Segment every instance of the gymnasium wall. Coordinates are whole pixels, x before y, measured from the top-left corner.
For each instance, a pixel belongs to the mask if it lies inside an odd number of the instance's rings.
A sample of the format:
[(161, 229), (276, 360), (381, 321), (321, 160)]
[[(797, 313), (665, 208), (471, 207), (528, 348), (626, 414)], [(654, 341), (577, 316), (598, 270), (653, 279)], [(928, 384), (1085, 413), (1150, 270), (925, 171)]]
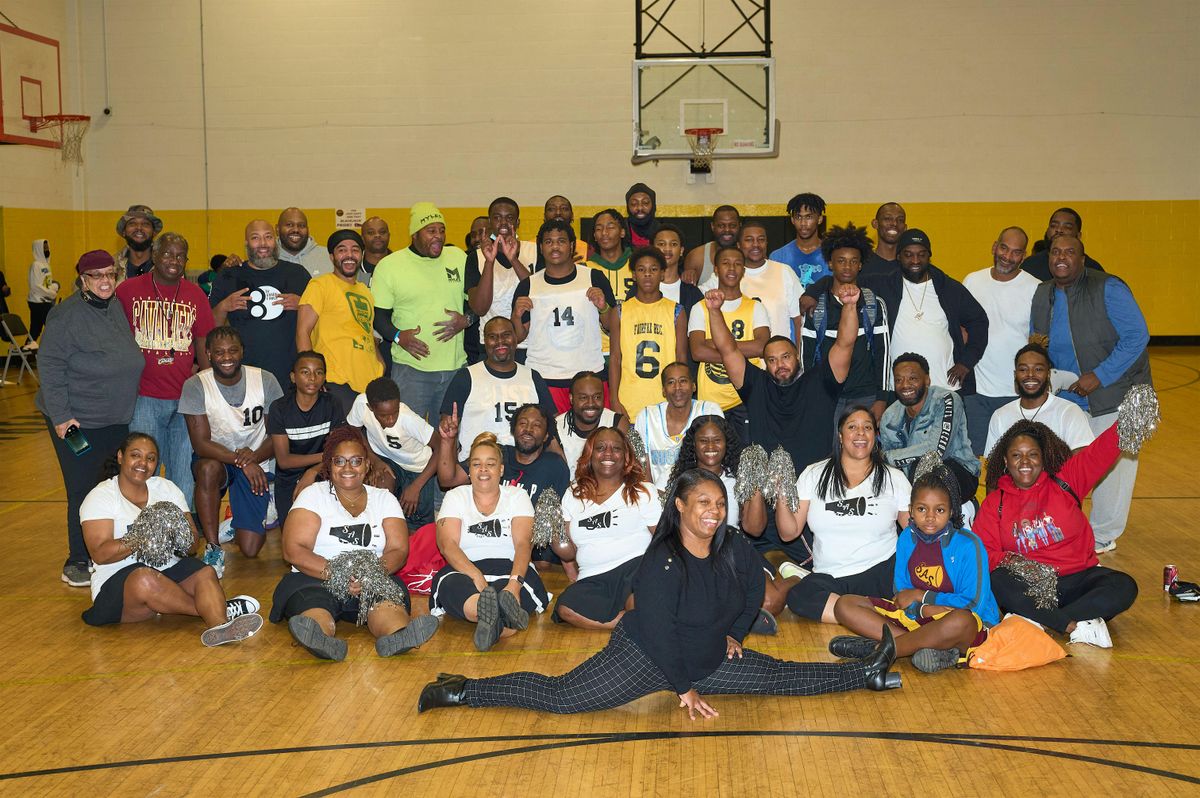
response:
[(144, 201), (192, 241), (193, 266), (239, 245), (245, 221), (295, 204), (307, 210), (319, 241), (333, 229), (333, 207), (364, 207), (390, 220), (397, 245), (406, 244), (407, 206), (430, 199), (445, 209), (454, 242), (493, 196), (507, 193), (523, 204), (524, 234), (533, 235), (546, 195), (571, 196), (579, 214), (621, 203), (626, 187), (638, 180), (657, 188), (662, 215), (703, 215), (725, 201), (757, 214), (780, 213), (789, 195), (811, 189), (830, 201), (829, 222), (866, 222), (882, 200), (899, 200), (932, 238), (935, 262), (957, 276), (988, 265), (990, 244), (1001, 227), (1017, 223), (1039, 236), (1053, 207), (1068, 203), (1083, 213), (1088, 251), (1131, 283), (1157, 335), (1200, 335), (1200, 283), (1194, 267), (1200, 256), (1200, 58), (1200, 10), (1192, 0), (890, 3), (866, 2), (845, 6), (775, 2), (773, 21), (783, 153), (777, 160), (716, 162), (714, 184), (686, 185), (684, 162), (630, 165), (630, 68), (633, 34), (632, 2), (547, 5), (541, 2), (420, 4), (406, 0), (199, 0), (164, 3), (150, 0), (6, 0), (3, 10), (23, 26), (63, 40), (65, 94), (94, 119), (82, 170), (62, 167), (54, 150), (0, 146), (0, 244), (15, 298), (22, 299), (31, 239), (50, 237), (60, 280), (84, 248), (118, 248), (113, 225), (125, 206)]

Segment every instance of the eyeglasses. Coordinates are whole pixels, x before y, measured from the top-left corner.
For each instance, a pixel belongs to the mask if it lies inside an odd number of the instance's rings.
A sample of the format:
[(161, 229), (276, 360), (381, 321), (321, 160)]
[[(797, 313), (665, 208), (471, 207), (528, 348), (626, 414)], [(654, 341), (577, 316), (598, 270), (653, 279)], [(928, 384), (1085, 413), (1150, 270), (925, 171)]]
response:
[(83, 276), (89, 279), (100, 281), (115, 281), (117, 278), (117, 270), (106, 270), (104, 271), (94, 271), (84, 272)]
[(355, 456), (348, 458), (340, 456), (334, 456), (332, 459), (332, 464), (336, 467), (342, 467), (349, 465), (354, 468), (359, 468), (366, 462), (366, 458), (362, 456)]

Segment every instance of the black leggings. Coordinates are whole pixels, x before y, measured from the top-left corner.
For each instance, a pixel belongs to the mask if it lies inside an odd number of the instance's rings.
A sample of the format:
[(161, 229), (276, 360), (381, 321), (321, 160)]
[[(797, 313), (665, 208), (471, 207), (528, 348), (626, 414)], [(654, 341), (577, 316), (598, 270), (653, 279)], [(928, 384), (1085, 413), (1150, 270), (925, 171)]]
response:
[(27, 302), (30, 315), (30, 321), (29, 334), (31, 339), (36, 341), (42, 333), (48, 313), (54, 306), (54, 302)]
[(62, 475), (67, 499), (67, 532), (69, 553), (65, 564), (78, 564), (86, 567), (91, 561), (83, 536), (79, 514), (81, 505), (90, 491), (102, 481), (104, 462), (113, 456), (128, 435), (128, 424), (121, 424), (90, 428), (81, 428), (81, 432), (90, 444), (90, 449), (77, 456), (55, 432), (54, 425), (48, 417), (43, 416), (49, 432)]
[(1127, 574), (1097, 565), (1080, 572), (1058, 578), (1058, 608), (1040, 609), (1026, 593), (1029, 585), (1006, 569), (998, 568), (990, 573), (993, 593), (999, 605), (1007, 610), (1034, 620), (1061, 633), (1073, 622), (1098, 618), (1110, 619), (1128, 609), (1136, 599), (1139, 590), (1135, 580)]
[[(560, 714), (587, 712), (615, 708), (652, 693), (672, 689), (666, 676), (627, 634), (621, 621), (614, 629), (605, 648), (569, 672), (555, 678), (528, 671), (467, 681), (464, 695), (466, 703), (473, 707), (511, 706)], [(838, 663), (801, 663), (779, 660), (745, 648), (743, 658), (723, 659), (719, 668), (693, 685), (700, 694), (751, 694), (808, 696), (865, 688), (866, 668), (858, 661)]]

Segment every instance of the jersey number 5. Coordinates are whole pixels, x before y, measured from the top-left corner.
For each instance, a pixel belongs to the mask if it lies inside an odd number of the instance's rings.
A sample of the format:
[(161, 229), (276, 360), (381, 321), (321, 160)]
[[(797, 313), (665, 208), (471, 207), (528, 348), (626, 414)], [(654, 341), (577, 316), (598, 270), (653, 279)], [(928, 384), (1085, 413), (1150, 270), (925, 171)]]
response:
[(645, 379), (653, 379), (659, 375), (660, 363), (653, 355), (659, 354), (660, 348), (657, 342), (651, 341), (643, 341), (638, 344), (636, 351), (635, 371), (638, 376)]

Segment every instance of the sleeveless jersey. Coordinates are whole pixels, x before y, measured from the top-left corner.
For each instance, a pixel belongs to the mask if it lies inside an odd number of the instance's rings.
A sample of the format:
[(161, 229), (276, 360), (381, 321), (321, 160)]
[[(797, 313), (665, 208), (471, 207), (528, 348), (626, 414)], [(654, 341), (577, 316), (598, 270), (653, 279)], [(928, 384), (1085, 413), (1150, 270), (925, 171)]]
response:
[[(576, 466), (586, 441), (586, 436), (581, 436), (572, 430), (570, 423), (570, 411), (559, 415), (556, 420), (558, 435), (565, 457), (572, 481), (575, 476)], [(616, 415), (610, 408), (603, 408), (597, 428), (616, 426)]]
[[(245, 384), (245, 393), (241, 406), (231, 406), (219, 390), (212, 368), (198, 372), (205, 398), (205, 411), (209, 424), (212, 441), (234, 451), (241, 448), (256, 449), (265, 441), (267, 436), (265, 419), (266, 415), (265, 394), (261, 368), (242, 365)], [(261, 464), (264, 471), (273, 471), (273, 461), (267, 461)]]
[(668, 430), (666, 417), (667, 403), (663, 402), (644, 408), (635, 419), (634, 426), (644, 441), (651, 470), (651, 478), (657, 489), (665, 491), (670, 473), (677, 459), (685, 433), (697, 417), (708, 415), (724, 416), (722, 410), (713, 402), (693, 399), (686, 423), (682, 426), (678, 435), (671, 435)]
[[(514, 293), (520, 281), (514, 269), (505, 267), (498, 262), (493, 266), (493, 291), (492, 304), (479, 320), (478, 333), (481, 346), (484, 342), (484, 329), (488, 321), (495, 317), (500, 316), (507, 318), (511, 316)], [(536, 242), (520, 240), (518, 258), (530, 273), (533, 273), (537, 263), (538, 251)], [(484, 259), (481, 252), (477, 252), (480, 273), (482, 272)], [(525, 341), (518, 345), (518, 349), (525, 349)]]
[[(627, 297), (636, 287), (631, 266), (627, 258), (625, 263), (619, 269), (609, 269), (600, 264), (590, 260), (590, 267), (601, 273), (609, 283), (618, 308), (622, 306)], [(606, 357), (610, 353), (609, 335), (601, 330), (602, 352)]]
[[(700, 363), (697, 394), (700, 399), (715, 402), (724, 410), (728, 410), (741, 404), (741, 400), (728, 377), (725, 367), (719, 363)], [(753, 313), (756, 301), (744, 295), (736, 311), (722, 311), (735, 341), (752, 340), (754, 334)], [(696, 306), (701, 308), (704, 316), (706, 330), (709, 324), (709, 315), (707, 306), (701, 303)], [(749, 361), (757, 366), (762, 367), (762, 358), (754, 358)]]
[(497, 378), (488, 371), (485, 362), (481, 361), (466, 368), (471, 378), (470, 394), (460, 410), (459, 446), (461, 451), (466, 452), (477, 435), (486, 431), (494, 433), (501, 444), (510, 445), (514, 443), (510, 427), (510, 420), (517, 407), (529, 403), (538, 404), (538, 396), (531, 368), (518, 364), (513, 376), (506, 379)]
[(576, 265), (576, 276), (566, 284), (548, 283), (544, 270), (529, 277), (529, 296), (532, 301), (528, 334), (525, 340), (528, 347), (526, 365), (535, 370), (546, 380), (568, 380), (581, 370), (603, 370), (604, 360), (601, 350), (601, 329), (598, 310), (587, 298), (587, 292), (592, 287), (590, 267)]
[(662, 399), (661, 368), (675, 360), (676, 340), (676, 319), (681, 310), (679, 305), (663, 296), (658, 301), (648, 304), (631, 297), (625, 301), (620, 310), (620, 347), (622, 356), (619, 398), (630, 418), (635, 418), (642, 408), (656, 403)]

